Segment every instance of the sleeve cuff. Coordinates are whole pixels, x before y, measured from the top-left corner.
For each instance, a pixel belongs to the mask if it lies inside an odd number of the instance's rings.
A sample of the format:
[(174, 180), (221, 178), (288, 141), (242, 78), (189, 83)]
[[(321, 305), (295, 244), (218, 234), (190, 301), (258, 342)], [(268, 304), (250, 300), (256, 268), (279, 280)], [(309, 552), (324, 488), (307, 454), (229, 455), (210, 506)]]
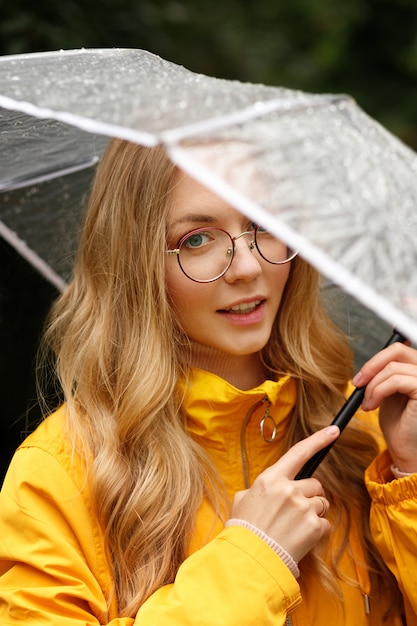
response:
[(394, 479), (394, 474), (392, 470), (392, 460), (387, 450), (375, 458), (365, 472), (365, 482), (373, 503), (379, 502), (386, 506), (394, 505), (409, 500), (415, 500), (417, 496), (417, 473), (406, 475), (401, 475)]
[(406, 473), (408, 472), (403, 472), (396, 467), (392, 464), (390, 468), (393, 475), (395, 479), (397, 479), (413, 475), (416, 472), (412, 472)]
[(279, 544), (255, 526), (245, 520), (233, 518), (228, 520), (225, 525), (226, 527), (233, 526), (241, 526), (251, 531), (259, 537), (270, 547), (271, 547), (289, 569), (296, 579), (300, 574), (298, 565), (288, 552)]

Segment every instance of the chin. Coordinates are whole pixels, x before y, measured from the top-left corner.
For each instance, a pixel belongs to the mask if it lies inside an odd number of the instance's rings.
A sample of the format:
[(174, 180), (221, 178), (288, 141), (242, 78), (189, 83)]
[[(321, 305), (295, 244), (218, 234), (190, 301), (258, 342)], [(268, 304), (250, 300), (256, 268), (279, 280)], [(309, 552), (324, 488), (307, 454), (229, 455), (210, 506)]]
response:
[(259, 343), (259, 344), (248, 346), (243, 346), (240, 348), (235, 346), (230, 349), (224, 348), (222, 349), (230, 354), (230, 355), (238, 357), (248, 357), (259, 354), (262, 351), (266, 344), (264, 343)]

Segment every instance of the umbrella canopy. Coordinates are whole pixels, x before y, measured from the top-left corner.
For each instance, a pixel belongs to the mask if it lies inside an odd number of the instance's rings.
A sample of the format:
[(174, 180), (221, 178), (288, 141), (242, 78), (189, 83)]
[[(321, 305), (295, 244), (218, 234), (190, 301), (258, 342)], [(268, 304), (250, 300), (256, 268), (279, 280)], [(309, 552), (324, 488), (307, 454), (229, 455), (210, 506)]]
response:
[[(62, 281), (68, 269), (72, 243), (62, 250), (62, 236), (57, 235), (58, 247), (51, 245), (52, 233), (61, 233), (69, 222), (75, 239), (88, 181), (109, 137), (116, 136), (149, 146), (163, 144), (174, 162), (297, 250), (318, 270), (412, 340), (417, 341), (417, 273), (413, 272), (417, 259), (417, 155), (370, 118), (348, 96), (308, 94), (286, 89), (217, 79), (194, 73), (141, 50), (106, 49), (52, 52), (0, 58), (0, 129), (3, 147), (0, 157), (0, 216), (3, 222), (3, 236), (25, 240), (30, 251)], [(49, 205), (43, 193), (45, 186), (56, 196), (50, 231), (41, 243), (30, 240), (39, 216)], [(19, 203), (12, 195), (19, 193)]]

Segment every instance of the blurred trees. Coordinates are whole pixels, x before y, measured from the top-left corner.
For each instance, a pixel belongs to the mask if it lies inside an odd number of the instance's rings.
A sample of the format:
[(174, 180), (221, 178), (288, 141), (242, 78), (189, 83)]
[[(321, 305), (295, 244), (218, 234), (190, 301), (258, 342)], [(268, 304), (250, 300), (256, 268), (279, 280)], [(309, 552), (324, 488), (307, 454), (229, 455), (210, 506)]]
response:
[(144, 48), (192, 70), (220, 77), (285, 86), (316, 92), (342, 92), (351, 94), (365, 110), (412, 146), (417, 149), (417, 3), (413, 0), (277, 0), (223, 0), (214, 3), (210, 0), (62, 0), (58, 4), (52, 0), (16, 0), (12, 3), (0, 0), (0, 53), (5, 54), (79, 47), (125, 47)]

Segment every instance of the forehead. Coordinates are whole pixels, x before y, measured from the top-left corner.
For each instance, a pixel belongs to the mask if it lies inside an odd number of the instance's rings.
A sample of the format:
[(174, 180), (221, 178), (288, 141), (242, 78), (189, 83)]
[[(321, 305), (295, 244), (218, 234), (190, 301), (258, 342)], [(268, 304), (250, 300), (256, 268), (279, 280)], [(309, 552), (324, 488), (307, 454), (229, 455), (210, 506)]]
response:
[(179, 224), (198, 222), (216, 222), (223, 219), (227, 220), (235, 218), (241, 219), (247, 221), (245, 217), (221, 198), (206, 187), (191, 177), (184, 173), (178, 172), (176, 177), (175, 184), (171, 194), (171, 200), (167, 218), (168, 227), (173, 227)]

